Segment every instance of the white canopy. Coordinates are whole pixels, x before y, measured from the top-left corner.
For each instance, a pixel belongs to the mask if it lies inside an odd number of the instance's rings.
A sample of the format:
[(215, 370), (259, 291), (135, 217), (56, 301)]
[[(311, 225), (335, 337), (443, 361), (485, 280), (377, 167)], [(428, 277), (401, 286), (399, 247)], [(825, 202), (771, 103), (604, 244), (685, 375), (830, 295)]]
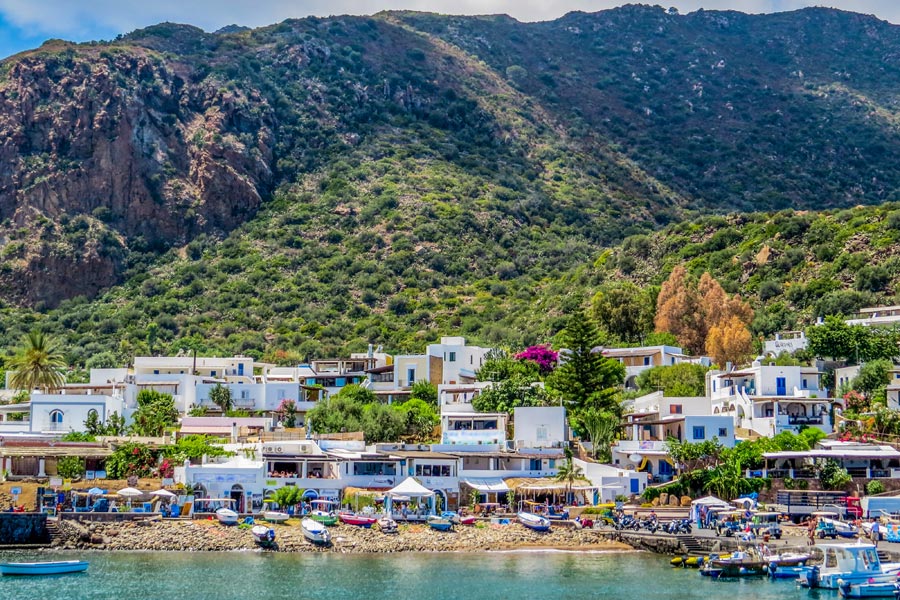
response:
[(463, 483), (476, 490), (483, 493), (502, 493), (509, 492), (510, 489), (504, 480), (499, 478), (469, 478), (459, 481)]
[(717, 506), (727, 507), (730, 508), (731, 504), (725, 501), (714, 496), (707, 496), (692, 501), (691, 504), (694, 505)]
[(434, 495), (434, 492), (426, 488), (420, 484), (412, 477), (409, 477), (386, 493), (391, 496), (424, 497), (430, 497)]
[(130, 497), (143, 496), (145, 493), (135, 488), (130, 487), (126, 487), (116, 492), (119, 496)]

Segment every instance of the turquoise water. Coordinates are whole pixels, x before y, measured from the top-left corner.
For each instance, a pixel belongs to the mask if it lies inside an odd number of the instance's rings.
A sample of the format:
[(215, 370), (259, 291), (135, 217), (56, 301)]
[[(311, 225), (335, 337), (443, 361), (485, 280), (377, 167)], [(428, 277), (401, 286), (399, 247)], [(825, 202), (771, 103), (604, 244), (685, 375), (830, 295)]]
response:
[(37, 555), (0, 553), (0, 560), (69, 560), (82, 557), (91, 563), (88, 573), (49, 577), (0, 577), (0, 599), (80, 600), (85, 599), (165, 600), (310, 598), (367, 600), (528, 599), (582, 599), (595, 598), (651, 600), (671, 599), (788, 600), (811, 597), (792, 582), (759, 580), (715, 581), (700, 576), (696, 570), (671, 569), (665, 557), (642, 553), (523, 552), (470, 554), (421, 554), (363, 555), (246, 553), (94, 553)]

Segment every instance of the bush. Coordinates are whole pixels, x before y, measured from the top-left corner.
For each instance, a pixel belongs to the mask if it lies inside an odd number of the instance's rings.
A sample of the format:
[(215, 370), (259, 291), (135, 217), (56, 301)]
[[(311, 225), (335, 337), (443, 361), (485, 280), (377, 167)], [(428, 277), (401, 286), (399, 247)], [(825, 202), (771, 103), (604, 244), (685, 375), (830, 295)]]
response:
[(868, 495), (875, 495), (883, 493), (885, 490), (883, 483), (877, 480), (872, 480), (867, 483), (865, 490)]
[(85, 472), (85, 462), (83, 458), (71, 456), (59, 458), (57, 469), (58, 475), (66, 479), (74, 479), (82, 477)]

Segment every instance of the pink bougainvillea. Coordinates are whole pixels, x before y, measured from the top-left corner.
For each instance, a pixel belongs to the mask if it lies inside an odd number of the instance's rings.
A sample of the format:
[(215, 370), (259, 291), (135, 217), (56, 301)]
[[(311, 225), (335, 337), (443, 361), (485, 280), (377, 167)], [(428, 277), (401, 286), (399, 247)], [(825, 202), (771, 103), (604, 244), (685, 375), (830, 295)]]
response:
[(557, 366), (558, 360), (558, 353), (551, 348), (549, 344), (529, 346), (522, 352), (515, 355), (516, 359), (522, 361), (529, 361), (535, 363), (539, 368), (542, 373), (549, 373)]

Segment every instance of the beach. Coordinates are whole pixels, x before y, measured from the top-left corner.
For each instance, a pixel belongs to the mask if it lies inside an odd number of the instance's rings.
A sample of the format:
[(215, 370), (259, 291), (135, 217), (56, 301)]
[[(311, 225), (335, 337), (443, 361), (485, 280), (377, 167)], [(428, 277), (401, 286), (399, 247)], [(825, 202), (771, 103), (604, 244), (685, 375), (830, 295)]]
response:
[[(270, 525), (276, 532), (277, 552), (379, 553), (416, 552), (474, 552), (528, 548), (623, 551), (632, 550), (631, 546), (612, 540), (616, 533), (609, 530), (579, 530), (571, 528), (554, 528), (548, 533), (537, 533), (514, 523), (510, 525), (458, 526), (452, 532), (438, 532), (423, 524), (401, 524), (397, 534), (387, 535), (375, 528), (369, 529), (346, 525), (330, 527), (332, 543), (325, 547), (312, 544), (304, 538), (298, 520), (293, 519), (284, 525)], [(108, 523), (62, 520), (60, 524), (60, 535), (54, 540), (53, 548), (66, 550), (85, 549), (115, 551), (145, 550), (158, 551), (244, 551), (257, 549), (249, 529), (233, 526), (224, 526), (213, 520), (156, 520)]]

